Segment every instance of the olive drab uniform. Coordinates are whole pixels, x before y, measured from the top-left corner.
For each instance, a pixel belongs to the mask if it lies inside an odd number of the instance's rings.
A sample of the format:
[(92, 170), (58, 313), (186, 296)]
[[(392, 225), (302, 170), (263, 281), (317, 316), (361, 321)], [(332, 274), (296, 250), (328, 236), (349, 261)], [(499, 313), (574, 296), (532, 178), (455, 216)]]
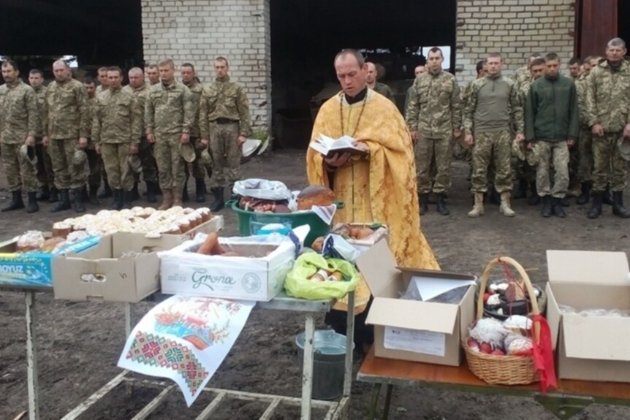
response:
[[(87, 155), (89, 171), (88, 182), (91, 196), (95, 197), (101, 182), (101, 176), (106, 177), (102, 157), (97, 154), (95, 148), (95, 142), (91, 136), (85, 151), (86, 155)], [(100, 94), (98, 91), (93, 98), (88, 98), (88, 120), (91, 124), (94, 114), (97, 102), (97, 98)]]
[(163, 194), (163, 203), (160, 208), (167, 208), (176, 203), (180, 203), (185, 176), (181, 157), (179, 152), (180, 138), (183, 133), (189, 133), (194, 120), (194, 106), (190, 90), (182, 83), (174, 81), (168, 86), (161, 82), (151, 87), (145, 105), (145, 125), (147, 135), (151, 134), (155, 135), (154, 153), (158, 169), (159, 181)]
[(131, 201), (130, 193), (133, 187), (134, 180), (128, 162), (131, 144), (139, 145), (142, 127), (142, 111), (137, 105), (137, 98), (133, 93), (123, 89), (114, 90), (110, 88), (99, 95), (95, 106), (92, 127), (92, 137), (94, 141), (100, 148), (109, 184), (114, 193), (115, 207), (119, 209)]
[(588, 213), (589, 218), (597, 218), (601, 213), (601, 205), (604, 193), (608, 182), (613, 193), (613, 213), (624, 218), (630, 217), (630, 212), (623, 207), (623, 191), (626, 185), (626, 163), (619, 152), (618, 143), (623, 140), (624, 127), (630, 123), (630, 64), (624, 59), (616, 69), (607, 61), (603, 61), (592, 69), (586, 84), (586, 104), (585, 108), (587, 122), (590, 128), (598, 124), (602, 126), (604, 131), (603, 136), (592, 135), (593, 165), (593, 208)]
[[(193, 100), (194, 110), (194, 121), (191, 127), (190, 134), (190, 140), (194, 147), (195, 153), (195, 160), (191, 163), (192, 171), (192, 175), (196, 181), (196, 202), (205, 202), (205, 182), (204, 182), (206, 171), (210, 178), (212, 173), (211, 166), (204, 164), (201, 154), (205, 147), (201, 143), (199, 119), (199, 111), (201, 98), (203, 90), (203, 86), (196, 81), (187, 85), (191, 92)], [(189, 176), (188, 165), (185, 165), (186, 171), (186, 180)]]
[(27, 136), (36, 136), (39, 116), (37, 108), (37, 99), (33, 88), (18, 79), (12, 83), (6, 83), (0, 86), (0, 150), (2, 162), (7, 179), (9, 191), (20, 194), (23, 187), (26, 192), (35, 195), (38, 187), (34, 147), (29, 147), (31, 158), (26, 157), (20, 153), (20, 149), (24, 143)]
[[(461, 129), (462, 115), (462, 102), (460, 96), (460, 90), (454, 75), (442, 70), (436, 74), (429, 71), (414, 81), (406, 111), (406, 121), (410, 131), (417, 131), (418, 139), (415, 146), (416, 161), (418, 168), (418, 187), (423, 208), (428, 200), (427, 195), (431, 192), (438, 194), (438, 205), (443, 200), (444, 194), (451, 188), (451, 167), (453, 131)], [(435, 161), (436, 173), (433, 180), (430, 170), (433, 161)], [(439, 213), (449, 214), (445, 209)]]
[(58, 190), (68, 192), (68, 189), (79, 190), (86, 185), (89, 169), (86, 172), (87, 164), (87, 158), (82, 150), (78, 146), (78, 139), (82, 137), (89, 138), (89, 114), (87, 94), (82, 84), (73, 79), (62, 82), (53, 81), (48, 87), (46, 95), (44, 118), (44, 133), (49, 139), (49, 152), (52, 161), (55, 181), (55, 185)]
[(35, 148), (37, 157), (37, 174), (38, 184), (42, 191), (42, 195), (38, 198), (47, 201), (50, 197), (49, 193), (50, 189), (54, 188), (54, 175), (52, 167), (52, 162), (47, 148), (43, 144), (42, 139), (44, 135), (43, 124), (43, 117), (47, 87), (42, 84), (34, 89), (36, 95), (38, 115), (37, 122), (37, 127), (35, 137), (36, 144)]
[(247, 136), (251, 135), (251, 127), (249, 107), (249, 102), (241, 86), (231, 81), (228, 76), (217, 80), (204, 87), (201, 98), (199, 115), (201, 138), (209, 139), (210, 153), (213, 164), (213, 172), (210, 183), (216, 200), (223, 202), (223, 188), (234, 183), (240, 179), (240, 162), (242, 154), (241, 147), (236, 143), (239, 135)]

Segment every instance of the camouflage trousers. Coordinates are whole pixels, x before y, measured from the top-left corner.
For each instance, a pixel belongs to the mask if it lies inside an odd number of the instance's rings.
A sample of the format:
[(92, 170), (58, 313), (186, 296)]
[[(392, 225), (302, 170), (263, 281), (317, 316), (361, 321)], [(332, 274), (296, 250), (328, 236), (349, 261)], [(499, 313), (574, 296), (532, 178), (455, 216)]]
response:
[[(569, 169), (570, 153), (566, 141), (551, 142), (543, 141), (538, 141), (535, 145), (535, 150), (538, 160), (536, 175), (536, 186), (538, 195), (542, 197), (551, 195), (556, 198), (565, 198), (569, 184)], [(553, 188), (551, 180), (553, 172)]]
[(160, 189), (169, 190), (175, 189), (180, 191), (183, 187), (185, 178), (184, 167), (184, 162), (179, 153), (179, 146), (181, 134), (156, 135), (156, 141), (154, 145), (154, 154), (157, 165)]
[(138, 150), (138, 156), (142, 164), (142, 177), (145, 182), (152, 182), (157, 183), (158, 179), (158, 175), (157, 164), (154, 155), (154, 146), (147, 141), (146, 136), (143, 136), (141, 139)]
[[(12, 192), (23, 189), (27, 192), (36, 192), (38, 188), (36, 169), (36, 163), (33, 163), (28, 159), (22, 156), (19, 151), (22, 144), (18, 143), (12, 144), (0, 143), (0, 152), (3, 166), (7, 179), (8, 189)], [(33, 151), (33, 157), (35, 157), (34, 149)]]
[(73, 159), (74, 155), (77, 150), (81, 153), (86, 153), (77, 147), (78, 142), (74, 139), (51, 139), (49, 143), (48, 150), (51, 158), (54, 174), (55, 187), (59, 190), (68, 189), (74, 189), (81, 188), (86, 185), (89, 173), (89, 169), (86, 170), (87, 166), (83, 164), (77, 165), (73, 164)]
[(589, 182), (592, 180), (593, 162), (592, 135), (591, 128), (582, 126), (580, 130), (577, 148), (578, 148), (579, 163), (578, 166), (578, 180), (581, 182)]
[(195, 160), (190, 164), (185, 165), (185, 171), (186, 179), (189, 179), (191, 171), (192, 175), (195, 179), (205, 179), (206, 172), (211, 179), (212, 170), (211, 165), (205, 164), (201, 156), (201, 155), (205, 147), (201, 143), (200, 139), (191, 137), (190, 140), (194, 147), (195, 153)]
[(593, 175), (593, 192), (604, 192), (609, 182), (611, 191), (623, 191), (626, 185), (626, 161), (621, 157), (617, 143), (623, 133), (619, 132), (617, 133), (606, 133), (601, 137), (597, 137), (593, 136), (592, 142), (593, 160), (594, 164)]
[(99, 187), (101, 183), (101, 178), (105, 170), (103, 166), (103, 160), (102, 155), (97, 154), (94, 147), (91, 143), (85, 150), (87, 157), (89, 169), (88, 184), (93, 187)]
[[(433, 192), (438, 193), (442, 193), (448, 191), (451, 186), (451, 174), (452, 144), (450, 138), (437, 139), (429, 138), (421, 138), (416, 142), (415, 149), (415, 154), (417, 169), (417, 174), (418, 192), (422, 194)], [(432, 164), (435, 166), (435, 173), (431, 172)]]
[(472, 151), (472, 175), (471, 180), (472, 186), (471, 191), (474, 193), (485, 193), (488, 188), (488, 168), (493, 162), (495, 170), (494, 187), (498, 193), (507, 192), (512, 190), (511, 156), (512, 150), (512, 140), (510, 130), (504, 130), (493, 132), (478, 132), (474, 134), (474, 145)]
[(127, 159), (129, 155), (129, 143), (105, 143), (101, 145), (101, 154), (110, 187), (115, 190), (131, 191), (133, 187), (134, 179)]
[(210, 123), (210, 140), (209, 149), (213, 164), (213, 171), (210, 183), (211, 188), (222, 187), (232, 184), (240, 179), (240, 163), (242, 155), (241, 147), (237, 143), (237, 139), (239, 135), (239, 122), (221, 124), (215, 123)]
[(37, 178), (39, 187), (54, 187), (54, 175), (52, 167), (52, 163), (49, 152), (48, 153), (48, 148), (43, 145), (41, 138), (36, 138), (36, 142), (35, 149), (37, 157)]

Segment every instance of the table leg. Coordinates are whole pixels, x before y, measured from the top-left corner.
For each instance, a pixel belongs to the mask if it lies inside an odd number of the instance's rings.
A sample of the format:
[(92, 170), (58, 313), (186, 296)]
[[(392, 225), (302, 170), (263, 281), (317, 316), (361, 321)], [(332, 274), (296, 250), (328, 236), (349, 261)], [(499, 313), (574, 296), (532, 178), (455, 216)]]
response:
[(25, 302), (26, 312), (25, 312), (27, 331), (27, 380), (28, 394), (29, 416), (29, 420), (39, 420), (39, 396), (38, 377), (37, 354), (37, 343), (34, 330), (36, 319), (36, 301), (35, 292), (31, 291), (25, 291)]
[(343, 392), (343, 396), (348, 397), (351, 395), (352, 376), (353, 364), (353, 350), (355, 322), (354, 310), (355, 294), (354, 292), (348, 293), (347, 318), (346, 341), (345, 368)]
[(305, 337), (303, 362), (302, 385), (301, 418), (301, 420), (311, 420), (311, 404), (313, 380), (314, 347), (314, 319), (313, 314), (309, 313), (306, 315), (305, 328)]
[(131, 333), (131, 304), (129, 303), (124, 303), (125, 315), (125, 335), (128, 339)]
[(371, 399), (369, 407), (368, 418), (370, 420), (374, 420), (376, 417), (378, 405), (378, 401), (382, 385), (381, 383), (376, 383), (373, 387)]
[(386, 420), (389, 418), (389, 414), (390, 408), (393, 389), (393, 385), (392, 384), (388, 384), (387, 386), (385, 400), (385, 404), (384, 406), (382, 420)]

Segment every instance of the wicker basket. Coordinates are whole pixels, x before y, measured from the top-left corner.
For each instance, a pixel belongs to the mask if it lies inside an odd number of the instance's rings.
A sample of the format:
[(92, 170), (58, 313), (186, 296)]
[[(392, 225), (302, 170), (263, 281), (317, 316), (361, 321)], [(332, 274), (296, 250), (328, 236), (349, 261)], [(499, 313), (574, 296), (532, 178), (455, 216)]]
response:
[[(529, 356), (497, 355), (487, 354), (471, 350), (467, 344), (468, 336), (462, 339), (462, 345), (465, 351), (468, 367), (474, 375), (490, 384), (513, 385), (531, 384), (538, 381), (538, 376), (534, 367), (533, 358)], [(531, 282), (527, 274), (521, 265), (509, 257), (498, 257), (489, 262), (481, 276), (479, 290), (485, 290), (491, 270), (499, 264), (509, 264), (517, 271), (523, 280), (529, 296), (535, 296)], [(482, 319), (484, 310), (483, 301), (483, 293), (479, 293), (476, 314), (476, 319)], [(536, 300), (531, 298), (532, 314), (540, 314)], [(533, 335), (537, 341), (540, 332), (534, 326)]]

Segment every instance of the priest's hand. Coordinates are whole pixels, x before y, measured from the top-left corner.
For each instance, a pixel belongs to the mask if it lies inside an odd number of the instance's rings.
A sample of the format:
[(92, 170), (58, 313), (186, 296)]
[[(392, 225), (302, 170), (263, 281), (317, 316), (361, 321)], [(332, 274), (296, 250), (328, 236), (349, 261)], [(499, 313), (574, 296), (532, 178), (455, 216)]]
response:
[(360, 141), (355, 141), (353, 144), (354, 146), (362, 152), (367, 153), (369, 154), (370, 150), (368, 145), (364, 142)]
[(351, 159), (351, 154), (347, 152), (343, 153), (335, 153), (328, 157), (324, 157), (324, 161), (328, 168), (336, 169), (345, 165)]
[(464, 143), (469, 146), (472, 146), (474, 143), (474, 139), (472, 134), (466, 134), (464, 139)]

